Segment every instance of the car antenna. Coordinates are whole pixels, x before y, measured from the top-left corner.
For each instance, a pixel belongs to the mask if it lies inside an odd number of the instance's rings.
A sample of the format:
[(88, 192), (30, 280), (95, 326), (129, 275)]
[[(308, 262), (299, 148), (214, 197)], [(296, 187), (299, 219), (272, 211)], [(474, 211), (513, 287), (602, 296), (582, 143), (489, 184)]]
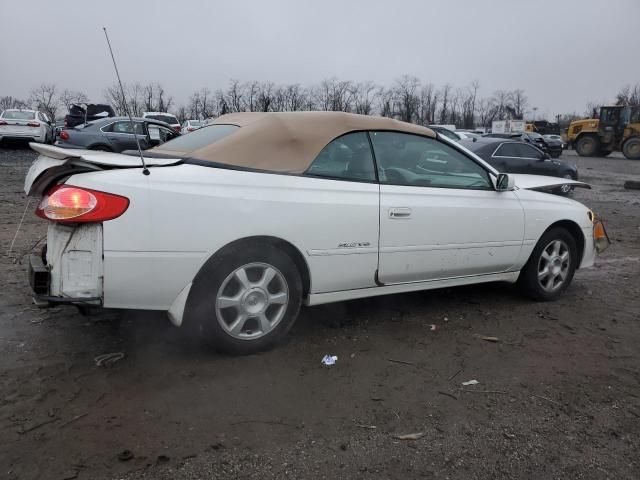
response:
[(142, 164), (143, 168), (142, 173), (149, 176), (150, 172), (146, 165), (145, 159), (143, 155), (138, 136), (136, 132), (135, 125), (132, 118), (130, 110), (127, 103), (123, 87), (113, 52), (109, 39), (106, 27), (103, 27), (103, 29), (108, 45), (119, 85), (125, 110), (130, 121), (135, 139), (138, 151)]

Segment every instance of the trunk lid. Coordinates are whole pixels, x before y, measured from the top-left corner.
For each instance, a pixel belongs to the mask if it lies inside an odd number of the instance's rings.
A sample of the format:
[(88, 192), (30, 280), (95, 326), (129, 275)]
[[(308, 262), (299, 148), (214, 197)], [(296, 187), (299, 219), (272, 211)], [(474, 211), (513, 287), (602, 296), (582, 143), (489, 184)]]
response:
[[(78, 173), (116, 168), (142, 168), (141, 157), (116, 153), (87, 150), (71, 150), (44, 144), (30, 143), (31, 148), (40, 154), (31, 166), (25, 178), (24, 190), (27, 195), (34, 196), (41, 195), (51, 183), (63, 177)], [(151, 158), (145, 157), (146, 166), (164, 166), (175, 165), (183, 160), (177, 158)]]

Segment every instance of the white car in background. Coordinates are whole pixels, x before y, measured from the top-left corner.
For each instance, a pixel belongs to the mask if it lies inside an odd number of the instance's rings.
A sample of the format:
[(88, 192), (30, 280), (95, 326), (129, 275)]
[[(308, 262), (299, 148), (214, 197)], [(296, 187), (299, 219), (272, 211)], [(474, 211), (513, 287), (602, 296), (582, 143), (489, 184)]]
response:
[(176, 132), (181, 133), (181, 127), (180, 123), (178, 119), (175, 115), (165, 112), (143, 112), (143, 118), (149, 118), (169, 124)]
[(195, 120), (191, 119), (193, 120), (187, 120), (182, 124), (181, 129), (181, 134), (186, 134), (198, 129), (199, 128), (203, 127), (205, 125), (204, 121), (200, 120)]
[(46, 250), (30, 257), (30, 279), (37, 303), (167, 311), (174, 325), (193, 329), (221, 350), (247, 354), (270, 347), (290, 330), (302, 304), (313, 305), (388, 294), (497, 281), (517, 283), (524, 293), (537, 300), (555, 300), (570, 284), (576, 269), (593, 266), (596, 252), (609, 245), (603, 225), (588, 208), (576, 201), (542, 192), (568, 183), (589, 188), (583, 183), (562, 178), (502, 174), (463, 147), (435, 135), (431, 129), (386, 118), (334, 112), (295, 112), (287, 113), (240, 113), (221, 116), (205, 127), (144, 152), (146, 169), (138, 156), (31, 145), (40, 155), (27, 174), (24, 191), (30, 196), (42, 196), (36, 213), (49, 222)]
[(55, 137), (54, 129), (49, 118), (45, 113), (34, 110), (22, 109), (8, 109), (0, 112), (0, 142), (3, 140), (28, 140), (40, 143), (51, 143)]

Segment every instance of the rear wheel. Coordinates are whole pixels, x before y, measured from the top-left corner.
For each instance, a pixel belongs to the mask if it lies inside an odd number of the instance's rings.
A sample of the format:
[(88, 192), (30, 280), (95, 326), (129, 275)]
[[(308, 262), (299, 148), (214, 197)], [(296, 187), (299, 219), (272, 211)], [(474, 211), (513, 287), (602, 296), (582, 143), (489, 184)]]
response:
[(577, 140), (575, 147), (577, 152), (580, 156), (591, 157), (595, 155), (599, 147), (599, 142), (596, 136), (592, 135), (583, 135)]
[(627, 140), (623, 145), (623, 149), (622, 150), (624, 155), (627, 159), (631, 159), (635, 160), (640, 159), (640, 137), (632, 137)]
[(561, 227), (557, 227), (549, 230), (542, 236), (533, 251), (527, 263), (520, 273), (518, 284), (524, 294), (535, 300), (542, 301), (549, 301), (557, 299), (571, 283), (577, 266), (578, 258), (575, 240), (568, 231)]
[(241, 244), (230, 248), (208, 261), (194, 282), (188, 300), (186, 321), (196, 330), (203, 339), (219, 350), (236, 354), (250, 354), (270, 348), (285, 335), (297, 319), (302, 299), (302, 280), (294, 262), (287, 254), (270, 244)]

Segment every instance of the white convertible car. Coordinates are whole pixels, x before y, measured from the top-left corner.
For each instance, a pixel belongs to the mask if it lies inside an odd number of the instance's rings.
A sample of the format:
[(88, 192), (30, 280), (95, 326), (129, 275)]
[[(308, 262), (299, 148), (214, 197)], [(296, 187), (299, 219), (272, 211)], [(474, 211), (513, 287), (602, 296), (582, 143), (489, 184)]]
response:
[(295, 321), (302, 303), (310, 305), (388, 294), (494, 281), (517, 282), (525, 294), (537, 300), (555, 300), (569, 285), (576, 269), (593, 266), (596, 252), (609, 245), (603, 225), (588, 208), (573, 200), (538, 191), (569, 183), (576, 187), (586, 184), (559, 178), (501, 174), (465, 149), (422, 127), (384, 118), (329, 112), (299, 112), (291, 113), (243, 113), (224, 115), (203, 128), (144, 152), (145, 169), (139, 156), (31, 145), (40, 155), (27, 174), (25, 189), (28, 195), (43, 196), (36, 213), (49, 222), (47, 243), (41, 255), (31, 255), (30, 276), (36, 302), (43, 305), (61, 303), (112, 308), (163, 310), (175, 325), (194, 329), (219, 349), (241, 354), (268, 348), (285, 335)]

